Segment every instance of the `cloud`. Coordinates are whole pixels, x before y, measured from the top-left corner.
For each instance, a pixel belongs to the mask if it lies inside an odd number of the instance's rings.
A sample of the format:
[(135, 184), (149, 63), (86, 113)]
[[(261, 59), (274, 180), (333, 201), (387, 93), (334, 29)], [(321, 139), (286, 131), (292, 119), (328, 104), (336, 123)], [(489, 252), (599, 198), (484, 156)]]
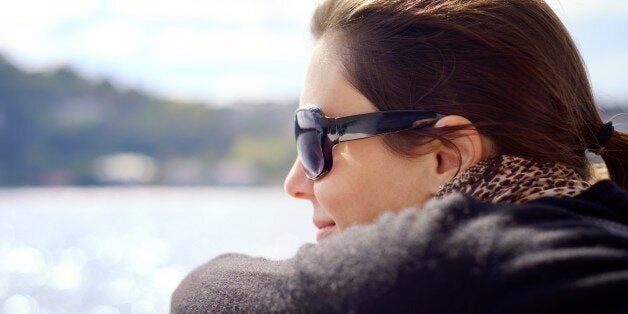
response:
[[(144, 0), (61, 0), (53, 2), (22, 0), (4, 6), (0, 14), (0, 51), (4, 51), (23, 66), (33, 69), (70, 62), (89, 76), (109, 76), (125, 85), (137, 86), (171, 96), (187, 96), (207, 100), (236, 98), (273, 97), (298, 94), (305, 71), (311, 46), (309, 31), (309, 21), (318, 0), (204, 0), (152, 1)], [(628, 0), (547, 0), (569, 28), (582, 51), (590, 70), (594, 87), (611, 95), (624, 95), (622, 83), (628, 81), (623, 67), (613, 67), (608, 60), (612, 60), (616, 64), (625, 64), (628, 48), (625, 43), (626, 23), (622, 22), (628, 15)]]
[(189, 0), (170, 1), (136, 0), (132, 1), (124, 0), (111, 1), (109, 8), (113, 14), (139, 17), (143, 19), (190, 21), (206, 21), (210, 20), (216, 23), (256, 24), (263, 22), (265, 18), (272, 17), (285, 19), (294, 24), (307, 24), (311, 13), (316, 3), (315, 1), (305, 0), (267, 0), (211, 1)]
[(545, 0), (559, 16), (565, 21), (595, 19), (611, 16), (621, 16), (625, 17), (628, 13), (628, 1), (622, 0), (597, 0), (593, 1), (589, 0)]
[(263, 60), (284, 58), (292, 56), (300, 56), (307, 53), (308, 38), (297, 33), (279, 34), (268, 28), (258, 27), (234, 27), (214, 30), (206, 30), (195, 28), (176, 28), (165, 30), (151, 40), (151, 48), (156, 58), (173, 60), (178, 59), (195, 60), (207, 58), (230, 59), (238, 59), (255, 57)]
[(595, 94), (602, 99), (617, 100), (628, 100), (628, 94), (627, 84), (628, 80), (628, 57), (624, 54), (611, 54), (603, 58), (595, 59), (587, 64), (593, 89), (595, 90)]

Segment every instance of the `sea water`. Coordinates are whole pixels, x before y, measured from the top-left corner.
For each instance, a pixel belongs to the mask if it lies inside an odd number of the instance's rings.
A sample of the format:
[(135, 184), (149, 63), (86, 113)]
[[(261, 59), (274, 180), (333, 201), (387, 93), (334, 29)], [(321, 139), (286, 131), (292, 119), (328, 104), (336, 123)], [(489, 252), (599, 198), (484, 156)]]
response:
[(291, 199), (280, 187), (258, 188), (137, 187), (71, 188), (28, 188), (0, 190), (0, 313), (168, 313), (171, 294), (183, 277), (194, 268), (222, 253), (236, 252), (273, 259), (290, 258), (303, 243), (315, 241), (311, 205), (307, 201)]

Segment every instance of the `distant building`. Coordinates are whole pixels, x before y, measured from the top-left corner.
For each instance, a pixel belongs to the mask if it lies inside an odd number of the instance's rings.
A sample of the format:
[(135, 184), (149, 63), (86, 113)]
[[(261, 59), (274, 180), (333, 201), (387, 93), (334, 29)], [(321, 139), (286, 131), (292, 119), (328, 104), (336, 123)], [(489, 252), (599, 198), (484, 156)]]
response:
[(107, 184), (146, 184), (153, 183), (157, 176), (157, 168), (155, 160), (149, 156), (142, 154), (130, 152), (120, 152), (103, 156), (96, 159), (93, 164), (93, 173), (95, 177), (99, 182)]

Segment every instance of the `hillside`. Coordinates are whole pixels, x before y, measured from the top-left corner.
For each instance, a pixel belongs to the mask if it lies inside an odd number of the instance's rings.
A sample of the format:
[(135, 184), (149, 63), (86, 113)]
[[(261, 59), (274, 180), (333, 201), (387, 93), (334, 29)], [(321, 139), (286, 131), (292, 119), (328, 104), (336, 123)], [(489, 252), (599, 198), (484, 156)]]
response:
[[(210, 104), (180, 102), (158, 98), (136, 90), (121, 90), (106, 80), (94, 81), (83, 78), (70, 68), (66, 67), (37, 73), (28, 73), (14, 66), (0, 55), (0, 186), (68, 184), (88, 185), (103, 184), (148, 184), (193, 185), (201, 184), (234, 185), (281, 184), (296, 155), (292, 130), (292, 115), (298, 103), (282, 104), (269, 103), (249, 104), (235, 103), (228, 107), (215, 107)], [(608, 104), (603, 113), (605, 119), (621, 111), (619, 104)]]
[[(292, 113), (298, 104), (234, 104), (229, 108), (215, 108), (206, 104), (177, 102), (156, 98), (135, 90), (119, 90), (106, 80), (97, 82), (86, 80), (67, 67), (40, 73), (26, 73), (0, 57), (0, 185), (81, 184), (97, 184), (130, 182), (164, 184), (260, 184), (281, 182), (295, 156), (291, 126)], [(149, 173), (132, 176), (137, 170), (129, 169), (125, 179), (125, 164), (130, 167), (139, 162)]]

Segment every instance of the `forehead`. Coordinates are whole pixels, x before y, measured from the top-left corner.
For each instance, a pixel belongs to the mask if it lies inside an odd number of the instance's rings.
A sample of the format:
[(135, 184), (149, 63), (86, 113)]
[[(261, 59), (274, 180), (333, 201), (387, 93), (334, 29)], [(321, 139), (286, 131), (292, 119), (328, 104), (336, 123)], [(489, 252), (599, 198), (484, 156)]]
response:
[(340, 60), (337, 56), (336, 50), (330, 37), (323, 37), (316, 42), (311, 55), (305, 79), (299, 102), (299, 108), (309, 104), (314, 104), (320, 107), (327, 116), (342, 116), (377, 111), (376, 107), (347, 80), (342, 71), (342, 65)]

